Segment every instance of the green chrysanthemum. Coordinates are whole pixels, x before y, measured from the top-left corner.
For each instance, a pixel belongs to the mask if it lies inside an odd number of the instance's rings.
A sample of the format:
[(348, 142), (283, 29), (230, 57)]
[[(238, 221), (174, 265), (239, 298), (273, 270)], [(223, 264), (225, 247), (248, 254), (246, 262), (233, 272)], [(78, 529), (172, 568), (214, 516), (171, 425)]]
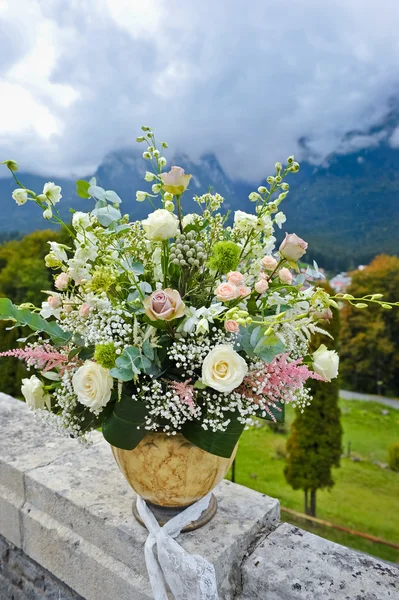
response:
[(115, 347), (113, 343), (109, 343), (107, 344), (99, 344), (95, 346), (94, 360), (103, 367), (109, 369), (115, 367), (115, 363), (117, 356)]
[(232, 241), (220, 241), (215, 244), (213, 248), (212, 255), (209, 260), (208, 263), (209, 268), (221, 274), (225, 274), (236, 269), (239, 263), (240, 255), (240, 247)]

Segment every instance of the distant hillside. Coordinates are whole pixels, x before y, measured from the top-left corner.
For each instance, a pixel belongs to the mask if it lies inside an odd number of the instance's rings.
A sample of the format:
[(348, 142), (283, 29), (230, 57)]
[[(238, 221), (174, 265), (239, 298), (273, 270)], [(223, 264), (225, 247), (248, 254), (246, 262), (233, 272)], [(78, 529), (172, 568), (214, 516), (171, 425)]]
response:
[[(382, 145), (376, 148), (347, 155), (336, 155), (329, 158), (328, 166), (315, 168), (308, 163), (301, 163), (301, 172), (290, 177), (291, 192), (282, 206), (288, 217), (288, 231), (295, 231), (310, 243), (309, 257), (334, 270), (349, 268), (358, 264), (367, 262), (378, 253), (399, 254), (399, 151)], [(123, 210), (135, 218), (143, 218), (148, 212), (148, 204), (135, 202), (136, 189), (150, 189), (150, 185), (142, 180), (148, 166), (141, 156), (129, 150), (124, 150), (108, 155), (95, 174), (99, 185), (107, 189), (114, 189), (123, 200)], [(248, 199), (248, 193), (264, 182), (247, 183), (232, 180), (223, 171), (215, 156), (208, 153), (196, 164), (185, 155), (176, 156), (171, 163), (180, 165), (194, 175), (189, 189), (192, 195), (206, 192), (211, 187), (226, 198), (225, 208), (233, 210), (250, 210), (251, 204)], [(25, 232), (45, 226), (39, 210), (32, 203), (19, 208), (10, 197), (15, 186), (11, 177), (0, 179), (0, 232), (20, 231)], [(91, 201), (78, 198), (75, 193), (75, 181), (56, 179), (63, 189), (63, 199), (59, 206), (64, 217), (68, 219), (68, 207), (88, 211), (92, 205)], [(53, 176), (44, 177), (21, 173), (20, 178), (26, 186), (40, 191), (44, 182), (54, 180)], [(192, 211), (194, 204), (189, 199), (187, 209)]]

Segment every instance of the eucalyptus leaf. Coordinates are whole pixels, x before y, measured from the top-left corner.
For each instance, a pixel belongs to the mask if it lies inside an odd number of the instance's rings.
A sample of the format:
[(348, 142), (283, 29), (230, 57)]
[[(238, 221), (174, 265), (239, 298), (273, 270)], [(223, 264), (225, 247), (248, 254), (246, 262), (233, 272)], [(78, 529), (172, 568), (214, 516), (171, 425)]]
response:
[(101, 187), (96, 185), (90, 185), (88, 189), (88, 194), (93, 197), (99, 200), (105, 200), (106, 198), (106, 194), (105, 189)]
[(114, 191), (110, 190), (105, 192), (105, 199), (112, 203), (115, 203), (120, 204), (122, 201), (120, 197)]
[(106, 206), (106, 207), (94, 209), (91, 214), (97, 217), (99, 223), (105, 227), (107, 227), (113, 223), (121, 218), (121, 214), (119, 210), (109, 205)]

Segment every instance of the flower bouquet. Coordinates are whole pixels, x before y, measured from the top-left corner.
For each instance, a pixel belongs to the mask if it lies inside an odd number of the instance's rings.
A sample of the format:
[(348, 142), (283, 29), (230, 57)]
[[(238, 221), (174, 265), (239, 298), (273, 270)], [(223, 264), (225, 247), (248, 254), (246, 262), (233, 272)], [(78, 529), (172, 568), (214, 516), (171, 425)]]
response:
[(300, 170), (292, 155), (284, 166), (277, 161), (274, 174), (249, 196), (254, 212), (235, 211), (234, 215), (222, 212), (223, 198), (210, 192), (193, 198), (197, 210), (188, 213), (186, 197), (192, 176), (176, 165), (166, 172), (165, 141), (157, 146), (153, 132), (146, 126), (137, 141), (146, 145), (143, 157), (151, 165), (144, 178), (152, 187), (147, 191), (136, 191), (137, 202), (148, 202), (152, 210), (146, 219), (133, 221), (121, 211), (121, 200), (115, 192), (102, 189), (95, 180), (77, 182), (77, 195), (95, 203), (89, 212), (73, 212), (71, 225), (63, 222), (56, 207), (61, 198), (61, 188), (50, 181), (39, 195), (23, 186), (16, 177), (17, 165), (13, 160), (5, 162), (19, 186), (12, 194), (19, 206), (34, 201), (43, 212), (44, 218), (65, 228), (70, 236), (70, 244), (51, 243), (45, 263), (54, 273), (54, 289), (45, 292), (46, 298), (41, 307), (30, 305), (15, 306), (9, 299), (0, 298), (0, 319), (11, 321), (11, 327), (27, 326), (33, 333), (24, 340), (25, 347), (2, 354), (23, 359), (36, 373), (23, 381), (22, 393), (28, 404), (43, 421), (68, 435), (88, 443), (90, 431), (100, 428), (113, 449), (120, 467), (138, 493), (158, 505), (184, 506), (204, 496), (226, 474), (242, 431), (257, 419), (284, 420), (284, 404), (291, 403), (303, 410), (312, 403), (306, 383), (309, 378), (329, 381), (338, 374), (338, 355), (323, 345), (311, 356), (308, 349), (311, 335), (323, 332), (323, 323), (332, 317), (331, 309), (342, 298), (362, 309), (376, 302), (389, 309), (393, 306), (376, 294), (357, 299), (340, 293), (333, 296), (311, 283), (322, 276), (316, 264), (306, 267), (300, 263), (308, 244), (294, 233), (288, 233), (276, 251), (274, 230), (287, 220), (279, 207), (290, 191), (286, 178)]

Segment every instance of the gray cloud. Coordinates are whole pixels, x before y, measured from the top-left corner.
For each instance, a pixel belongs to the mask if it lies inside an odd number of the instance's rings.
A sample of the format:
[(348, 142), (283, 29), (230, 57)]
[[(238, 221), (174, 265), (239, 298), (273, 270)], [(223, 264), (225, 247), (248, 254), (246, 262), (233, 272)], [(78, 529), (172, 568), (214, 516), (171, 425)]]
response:
[[(384, 135), (367, 134), (369, 127), (382, 122), (398, 89), (399, 42), (397, 37), (399, 6), (396, 0), (324, 0), (299, 0), (288, 3), (277, 0), (201, 0), (146, 0), (16, 0), (5, 8), (0, 0), (0, 26), (8, 35), (0, 38), (0, 157), (17, 159), (24, 168), (54, 175), (77, 175), (93, 171), (107, 152), (133, 144), (142, 122), (151, 125), (173, 150), (185, 150), (194, 160), (206, 151), (214, 151), (227, 172), (236, 177), (255, 180), (266, 174), (271, 165), (292, 153), (317, 163), (334, 150), (341, 153), (378, 144)], [(358, 135), (345, 138), (347, 131), (358, 131)], [(306, 137), (305, 147), (297, 141)]]

